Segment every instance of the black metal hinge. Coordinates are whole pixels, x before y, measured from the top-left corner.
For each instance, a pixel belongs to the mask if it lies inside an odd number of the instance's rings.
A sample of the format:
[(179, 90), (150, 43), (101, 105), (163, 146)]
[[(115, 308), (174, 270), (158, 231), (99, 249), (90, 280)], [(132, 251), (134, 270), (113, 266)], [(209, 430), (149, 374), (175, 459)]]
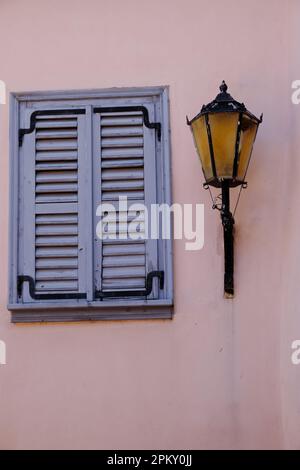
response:
[[(98, 107), (94, 108), (94, 113), (124, 112), (128, 112), (137, 111), (142, 112), (144, 125), (148, 128), (152, 129), (156, 129), (157, 133), (158, 140), (161, 141), (161, 123), (157, 122), (150, 122), (149, 117), (148, 109), (144, 106), (127, 106), (125, 107)], [(19, 128), (19, 146), (22, 146), (23, 140), (24, 135), (32, 133), (35, 129), (37, 116), (43, 116), (50, 115), (48, 116), (59, 115), (57, 116), (72, 114), (76, 115), (85, 114), (85, 109), (71, 109), (55, 110), (41, 110), (35, 111), (31, 114), (30, 119), (30, 126), (27, 128)]]
[(17, 293), (20, 298), (22, 294), (24, 281), (29, 283), (29, 293), (31, 298), (35, 300), (58, 300), (79, 299), (86, 299), (86, 293), (69, 293), (37, 294), (35, 291), (35, 283), (34, 279), (30, 276), (26, 275), (19, 275), (17, 279)]
[(143, 296), (147, 297), (151, 294), (153, 287), (153, 279), (158, 277), (159, 281), (159, 288), (162, 289), (164, 288), (164, 271), (152, 271), (147, 274), (145, 285), (145, 289), (137, 290), (104, 291), (96, 290), (95, 293), (95, 298), (100, 298), (101, 300), (105, 298), (109, 298), (122, 297), (122, 298), (129, 297), (138, 297)]
[(64, 115), (71, 115), (69, 114), (80, 115), (85, 114), (85, 109), (71, 109), (55, 110), (51, 109), (53, 110), (41, 110), (35, 111), (31, 114), (30, 119), (30, 124), (29, 128), (20, 128), (19, 131), (19, 146), (22, 146), (23, 140), (24, 135), (32, 133), (34, 131), (36, 124), (36, 120), (37, 116), (52, 116), (59, 115), (57, 116)]
[(157, 122), (150, 122), (149, 117), (148, 109), (144, 106), (122, 106), (120, 107), (95, 107), (93, 111), (95, 113), (103, 113), (126, 112), (132, 112), (136, 111), (138, 112), (142, 112), (143, 116), (143, 120), (144, 124), (147, 128), (154, 129), (157, 131), (157, 137), (160, 142), (161, 138), (161, 123)]
[[(164, 271), (153, 271), (147, 274), (145, 285), (146, 284), (145, 289), (138, 290), (118, 291), (95, 291), (95, 298), (99, 299), (117, 297), (128, 297), (147, 296), (151, 294), (153, 287), (153, 279), (158, 277), (159, 281), (159, 288), (162, 289), (164, 288)], [(28, 282), (29, 286), (29, 293), (30, 297), (34, 300), (57, 300), (80, 299), (86, 299), (86, 293), (67, 293), (39, 294), (35, 293), (35, 283), (34, 279), (30, 276), (26, 275), (19, 275), (17, 279), (17, 293), (20, 298), (22, 295), (24, 282)]]

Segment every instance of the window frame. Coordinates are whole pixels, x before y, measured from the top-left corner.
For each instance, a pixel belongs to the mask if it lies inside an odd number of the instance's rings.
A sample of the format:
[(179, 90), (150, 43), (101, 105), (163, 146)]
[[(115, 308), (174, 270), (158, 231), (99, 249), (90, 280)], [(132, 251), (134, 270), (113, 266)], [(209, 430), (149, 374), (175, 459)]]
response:
[(173, 315), (173, 253), (172, 240), (161, 240), (162, 260), (165, 282), (165, 299), (131, 299), (97, 300), (89, 301), (85, 299), (45, 301), (34, 300), (30, 303), (18, 303), (17, 285), (18, 261), (19, 197), (20, 183), (19, 179), (20, 169), (18, 131), (22, 127), (26, 127), (28, 123), (20, 122), (21, 109), (29, 102), (34, 112), (34, 103), (42, 102), (45, 106), (54, 107), (56, 102), (61, 102), (62, 106), (70, 105), (74, 106), (87, 105), (95, 106), (103, 100), (110, 103), (115, 99), (120, 106), (139, 104), (141, 99), (157, 103), (159, 111), (162, 130), (160, 146), (163, 168), (161, 186), (161, 202), (171, 205), (170, 125), (169, 120), (169, 90), (167, 86), (156, 87), (118, 88), (91, 90), (47, 91), (10, 93), (10, 132), (9, 136), (10, 150), (10, 169), (9, 178), (10, 190), (9, 194), (10, 202), (9, 243), (9, 292), (8, 309), (12, 311), (12, 322), (16, 323), (52, 321), (58, 322), (85, 320), (140, 319), (170, 319)]

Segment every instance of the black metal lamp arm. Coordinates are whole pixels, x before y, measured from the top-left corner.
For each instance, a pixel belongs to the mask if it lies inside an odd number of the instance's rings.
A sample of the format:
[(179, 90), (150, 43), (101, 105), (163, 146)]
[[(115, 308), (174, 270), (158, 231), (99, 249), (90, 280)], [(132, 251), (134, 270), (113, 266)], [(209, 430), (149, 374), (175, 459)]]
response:
[(224, 293), (225, 297), (230, 298), (234, 297), (234, 218), (230, 210), (229, 184), (226, 180), (222, 182), (222, 199), (221, 218), (223, 227), (224, 247)]

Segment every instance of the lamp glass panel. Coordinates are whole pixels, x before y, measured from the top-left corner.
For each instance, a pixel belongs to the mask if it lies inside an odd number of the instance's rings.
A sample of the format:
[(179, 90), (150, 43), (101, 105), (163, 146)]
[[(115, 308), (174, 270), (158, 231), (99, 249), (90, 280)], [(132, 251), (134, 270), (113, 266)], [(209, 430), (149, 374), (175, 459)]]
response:
[(205, 119), (205, 116), (202, 116), (197, 119), (191, 123), (192, 131), (196, 148), (201, 162), (204, 175), (205, 179), (209, 180), (213, 177), (213, 173), (211, 164), (211, 160), (209, 144)]
[(220, 179), (224, 178), (225, 179), (232, 178), (233, 174), (233, 165), (235, 153), (235, 149), (239, 116), (239, 113), (235, 112), (228, 112), (226, 113), (214, 113), (209, 115), (209, 121), (211, 133), (217, 177)]
[(258, 126), (258, 123), (247, 115), (243, 114), (241, 124), (241, 130), (239, 146), (239, 153), (238, 162), (237, 179), (243, 182), (245, 177), (252, 151), (253, 146), (255, 139)]

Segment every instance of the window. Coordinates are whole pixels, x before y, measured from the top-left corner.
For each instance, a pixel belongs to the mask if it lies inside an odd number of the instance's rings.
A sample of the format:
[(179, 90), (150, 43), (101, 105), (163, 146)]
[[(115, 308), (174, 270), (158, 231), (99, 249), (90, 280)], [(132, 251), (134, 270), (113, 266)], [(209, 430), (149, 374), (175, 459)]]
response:
[[(81, 92), (20, 93), (11, 95), (11, 172), (10, 277), (9, 304), (13, 322), (56, 321), (95, 319), (172, 318), (172, 271), (171, 240), (145, 236), (146, 216), (150, 214), (152, 204), (170, 203), (170, 174), (168, 96), (166, 87), (117, 89)], [(110, 237), (111, 221), (116, 221), (118, 237)], [(138, 233), (131, 234), (132, 224)], [(99, 212), (102, 207), (107, 208), (103, 213)]]

